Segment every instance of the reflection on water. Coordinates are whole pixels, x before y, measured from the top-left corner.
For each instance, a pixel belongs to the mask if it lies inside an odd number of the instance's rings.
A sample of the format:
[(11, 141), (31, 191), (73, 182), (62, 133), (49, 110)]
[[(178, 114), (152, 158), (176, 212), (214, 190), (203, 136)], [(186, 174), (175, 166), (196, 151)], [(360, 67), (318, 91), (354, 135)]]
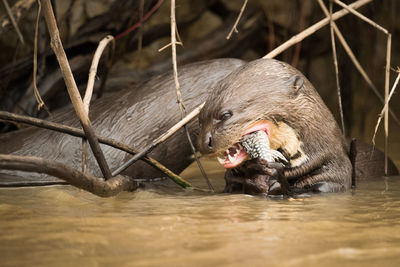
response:
[[(105, 266), (207, 266), (211, 265), (226, 266), (337, 266), (400, 266), (400, 177), (393, 177), (385, 180), (361, 184), (356, 191), (341, 194), (317, 195), (307, 198), (292, 200), (274, 200), (244, 195), (210, 194), (195, 192), (164, 193), (160, 191), (139, 191), (132, 193), (123, 193), (114, 198), (102, 199), (80, 190), (67, 186), (32, 188), (0, 189), (0, 266)], [(199, 184), (205, 184), (197, 177)]]

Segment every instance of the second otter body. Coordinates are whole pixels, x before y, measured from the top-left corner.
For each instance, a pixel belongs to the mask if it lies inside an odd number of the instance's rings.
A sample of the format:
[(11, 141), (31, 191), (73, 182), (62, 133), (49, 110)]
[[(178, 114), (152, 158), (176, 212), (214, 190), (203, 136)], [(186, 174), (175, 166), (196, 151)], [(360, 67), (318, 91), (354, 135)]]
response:
[[(249, 63), (239, 68), (218, 83), (210, 95), (199, 117), (201, 128), (199, 144), (202, 153), (213, 154), (219, 157), (224, 166), (228, 168), (226, 176), (227, 184), (225, 191), (230, 192), (242, 190), (247, 193), (254, 193), (254, 189), (269, 194), (273, 191), (277, 194), (285, 193), (288, 189), (297, 192), (309, 191), (332, 192), (344, 191), (350, 188), (352, 168), (348, 155), (347, 145), (333, 116), (309, 81), (296, 69), (285, 63), (270, 59), (261, 59)], [(272, 149), (280, 152), (289, 162), (285, 165), (256, 160), (246, 161), (248, 157), (240, 144), (242, 137), (252, 132), (260, 130), (266, 132)], [(261, 175), (266, 172), (267, 178)]]

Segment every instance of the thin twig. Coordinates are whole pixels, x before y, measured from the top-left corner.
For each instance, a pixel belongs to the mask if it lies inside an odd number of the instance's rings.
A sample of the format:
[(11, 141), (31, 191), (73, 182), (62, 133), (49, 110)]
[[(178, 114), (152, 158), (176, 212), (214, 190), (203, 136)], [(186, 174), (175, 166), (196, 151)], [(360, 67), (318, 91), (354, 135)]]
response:
[(112, 46), (113, 51), (115, 46), (115, 41), (113, 36), (109, 35), (107, 36), (101, 40), (97, 48), (93, 57), (92, 63), (90, 68), (88, 81), (83, 102), (84, 107), (86, 112), (86, 114), (88, 114), (90, 103), (91, 100), (96, 76), (99, 62), (104, 50), (110, 42)]
[[(389, 96), (390, 71), (391, 51), (391, 34), (388, 34), (387, 43), (386, 65), (385, 72), (385, 105), (389, 106), (388, 96)], [(384, 115), (384, 127), (385, 137), (384, 154), (385, 152), (384, 170), (385, 176), (387, 175), (388, 171), (388, 144), (389, 126), (388, 113), (388, 109), (386, 109)]]
[[(158, 52), (160, 52), (171, 46), (171, 43), (168, 43), (168, 44), (158, 49)], [(179, 45), (183, 46), (183, 43), (182, 42), (178, 42), (177, 40), (176, 44)]]
[[(336, 35), (341, 43), (347, 54), (353, 63), (356, 68), (362, 76), (374, 93), (383, 105), (385, 103), (384, 99), (363, 68), (359, 62), (348, 44), (337, 26), (335, 22), (333, 22), (333, 27)], [(329, 12), (322, 0), (318, 0), (318, 2), (321, 8), (326, 16), (329, 17)], [(389, 110), (390, 114), (395, 122), (400, 126), (400, 121), (397, 117), (393, 110), (389, 108)]]
[(237, 26), (244, 11), (246, 7), (248, 0), (245, 0), (242, 6), (239, 14), (231, 30), (227, 36), (226, 35), (226, 39), (230, 39), (232, 34), (234, 33), (232, 32), (238, 33)]
[(173, 126), (167, 131), (163, 134), (154, 140), (152, 141), (153, 142), (140, 152), (139, 152), (133, 157), (113, 172), (113, 176), (118, 174), (120, 173), (131, 165), (135, 162), (140, 159), (145, 155), (149, 153), (157, 146), (163, 142), (171, 136), (177, 131), (194, 118), (199, 114), (201, 109), (204, 105), (204, 103), (201, 104), (201, 105), (196, 108), (185, 117)]
[(8, 4), (7, 0), (3, 0), (3, 3), (5, 7), (7, 13), (18, 36), (22, 44), (25, 44), (23, 36), (20, 30), (12, 12)]
[(171, 0), (171, 41), (172, 55), (173, 73), (176, 92), (177, 100), (181, 113), (181, 117), (182, 119), (185, 115), (185, 107), (182, 98), (178, 76), (177, 68), (176, 53), (176, 29), (175, 8), (175, 0)]
[(115, 45), (113, 41), (112, 46), (112, 47), (107, 54), (106, 59), (105, 69), (103, 74), (99, 88), (97, 92), (96, 97), (98, 99), (102, 97), (104, 90), (106, 86), (106, 83), (108, 79), (108, 75), (110, 70), (112, 67), (114, 58), (115, 50)]
[[(339, 74), (337, 57), (335, 39), (333, 23), (332, 18), (330, 21), (330, 27), (331, 43), (333, 55), (333, 60), (335, 71), (337, 89), (338, 99), (339, 109), (341, 121), (343, 135), (346, 136), (345, 129), (344, 119), (342, 103), (341, 91), (339, 78)], [(331, 19), (332, 17), (332, 2), (330, 2), (330, 8), (329, 13)]]
[[(275, 57), (290, 47), (306, 38), (328, 24), (331, 20), (327, 17), (318, 22), (296, 35), (291, 38), (287, 41), (268, 53), (262, 58), (273, 58)], [(343, 9), (332, 14), (332, 20), (334, 21), (348, 14), (349, 10)], [(366, 4), (371, 2), (373, 0), (358, 0), (350, 5), (348, 5), (354, 9), (356, 9)]]
[[(177, 100), (180, 110), (182, 119), (186, 116), (186, 112), (184, 104), (181, 93), (180, 88), (177, 69), (176, 52), (176, 32), (177, 28), (175, 14), (175, 0), (171, 0), (171, 44), (173, 71), (175, 85)], [(196, 162), (210, 190), (214, 192), (213, 187), (208, 178), (201, 164), (201, 163), (196, 154), (196, 151), (190, 136), (188, 128), (185, 123), (184, 128), (185, 132), (193, 154), (196, 160)]]
[(80, 121), (91, 148), (105, 179), (111, 178), (111, 173), (94, 131), (88, 116), (85, 112), (85, 109), (70, 67), (59, 35), (59, 31), (56, 22), (50, 0), (43, 0), (43, 12), (51, 39), (51, 46), (55, 53), (60, 66), (67, 89), (76, 113)]
[(371, 25), (379, 30), (383, 32), (387, 35), (389, 34), (389, 31), (383, 27), (373, 21), (357, 11), (352, 8), (344, 3), (338, 0), (334, 0), (334, 2), (347, 10), (353, 14)]
[(398, 74), (396, 79), (392, 87), (389, 95), (387, 101), (381, 111), (378, 117), (377, 124), (376, 122), (374, 134), (372, 138), (372, 142), (375, 147), (375, 140), (376, 136), (381, 120), (386, 112), (388, 108), (389, 101), (390, 101), (393, 94), (400, 80), (400, 70), (399, 67), (396, 71)]
[[(11, 11), (15, 20), (15, 21), (18, 25), (18, 23), (21, 17), (25, 16), (32, 6), (36, 1), (37, 0), (20, 0), (16, 1), (12, 1), (16, 3), (11, 7)], [(9, 15), (8, 14), (6, 19), (4, 16), (1, 16), (0, 20), (0, 37), (5, 32), (11, 27), (13, 26), (13, 24), (11, 20)], [(19, 37), (18, 40), (20, 40)]]
[[(77, 137), (86, 137), (83, 131), (79, 129), (72, 127), (60, 124), (26, 116), (11, 113), (3, 111), (0, 111), (0, 120), (11, 121), (16, 122), (23, 123), (34, 126), (68, 134)], [(154, 159), (148, 156), (143, 156), (142, 160), (151, 166), (159, 170), (165, 174), (173, 181), (177, 184), (183, 187), (192, 187), (191, 184), (178, 175), (174, 173), (166, 167)], [(100, 143), (105, 144), (133, 155), (137, 154), (137, 151), (122, 143), (114, 140), (110, 138), (99, 136), (98, 139)]]
[[(109, 35), (101, 40), (95, 52), (89, 72), (89, 76), (83, 102), (86, 114), (88, 117), (90, 104), (93, 92), (94, 85), (98, 67), (99, 62), (102, 54), (104, 50), (110, 42), (112, 45), (112, 50), (116, 49), (115, 48), (115, 41), (113, 36)], [(85, 173), (87, 160), (87, 139), (82, 137), (82, 172)]]
[(159, 0), (149, 11), (149, 12), (145, 14), (141, 20), (123, 32), (115, 36), (115, 40), (117, 40), (123, 37), (124, 37), (137, 28), (151, 16), (160, 6), (163, 2), (163, 0)]
[(85, 190), (101, 197), (109, 197), (114, 196), (123, 191), (130, 191), (135, 189), (138, 187), (137, 183), (130, 179), (129, 177), (120, 175), (104, 181), (103, 179), (84, 174), (73, 168), (62, 163), (52, 160), (37, 157), (0, 154), (0, 169), (17, 170), (31, 172), (44, 173), (64, 180), (74, 186)]
[(37, 67), (38, 41), (38, 37), (39, 25), (41, 9), (41, 4), (40, 0), (38, 0), (38, 10), (37, 15), (35, 29), (34, 42), (34, 46), (33, 67), (33, 85), (34, 95), (38, 104), (38, 110), (39, 110), (43, 107), (44, 107), (46, 111), (50, 114), (49, 110), (45, 104), (41, 96), (37, 87)]

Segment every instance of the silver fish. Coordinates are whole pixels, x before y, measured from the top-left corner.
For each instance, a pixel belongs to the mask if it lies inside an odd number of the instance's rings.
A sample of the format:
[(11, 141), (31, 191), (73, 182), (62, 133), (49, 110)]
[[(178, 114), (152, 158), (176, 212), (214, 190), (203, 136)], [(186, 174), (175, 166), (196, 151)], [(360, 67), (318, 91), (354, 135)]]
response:
[(268, 136), (265, 131), (257, 131), (252, 133), (251, 133), (242, 137), (241, 142), (242, 146), (244, 147), (246, 151), (252, 159), (257, 158), (265, 159), (268, 162), (274, 162), (278, 160), (278, 159), (285, 163), (289, 161), (278, 151), (270, 148), (270, 144)]

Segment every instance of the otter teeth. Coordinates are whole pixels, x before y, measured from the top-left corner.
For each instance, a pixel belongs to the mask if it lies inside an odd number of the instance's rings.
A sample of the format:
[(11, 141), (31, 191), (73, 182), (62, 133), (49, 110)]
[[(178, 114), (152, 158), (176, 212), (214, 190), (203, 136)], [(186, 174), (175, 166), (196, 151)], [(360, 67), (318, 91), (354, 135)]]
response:
[(240, 153), (240, 152), (244, 150), (243, 146), (240, 144), (238, 143), (228, 149), (224, 152), (224, 156), (221, 157), (217, 157), (218, 162), (223, 165), (224, 164), (230, 162), (234, 162), (236, 161), (238, 156)]

